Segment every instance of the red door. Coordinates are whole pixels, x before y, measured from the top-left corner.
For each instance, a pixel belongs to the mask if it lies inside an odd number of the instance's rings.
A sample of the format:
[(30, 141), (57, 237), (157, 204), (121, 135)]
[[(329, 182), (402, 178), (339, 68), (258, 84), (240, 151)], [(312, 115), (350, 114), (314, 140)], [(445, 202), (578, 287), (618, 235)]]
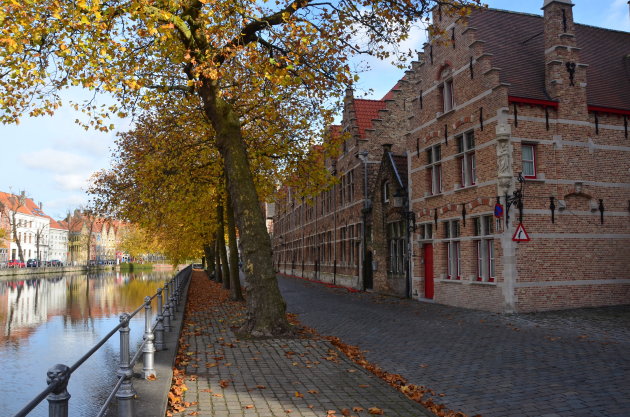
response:
[(429, 299), (433, 299), (434, 295), (434, 286), (433, 263), (433, 248), (432, 244), (426, 244), (423, 246), (424, 256), (424, 266), (425, 288), (425, 298)]

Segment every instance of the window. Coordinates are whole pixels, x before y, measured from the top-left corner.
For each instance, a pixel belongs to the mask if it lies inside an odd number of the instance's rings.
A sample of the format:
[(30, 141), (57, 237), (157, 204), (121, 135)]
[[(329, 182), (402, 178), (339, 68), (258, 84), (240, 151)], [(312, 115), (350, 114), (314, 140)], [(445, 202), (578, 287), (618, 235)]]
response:
[(442, 190), (442, 177), (441, 154), (441, 145), (435, 145), (427, 149), (428, 179), (429, 182), (428, 187), (431, 191), (431, 195), (441, 194)]
[(477, 179), (476, 174), (475, 145), (474, 136), (474, 132), (470, 131), (457, 138), (458, 152), (458, 159), (460, 171), (460, 180), (461, 187), (467, 187), (475, 184)]
[(346, 259), (346, 229), (347, 228), (344, 227), (340, 228), (340, 261), (345, 263)]
[(390, 190), (389, 181), (384, 181), (382, 187), (382, 201), (385, 203), (389, 202), (390, 196)]
[(441, 96), (442, 96), (443, 114), (453, 109), (454, 107), (453, 83), (451, 78), (450, 80), (445, 81), (440, 88)]
[(494, 282), (495, 280), (495, 261), (494, 242), (493, 235), (494, 231), (493, 226), (493, 216), (483, 216), (481, 217), (475, 218), (475, 227), (474, 234), (476, 238), (476, 247), (477, 281)]
[(387, 268), (388, 274), (395, 274), (400, 275), (405, 273), (406, 242), (405, 235), (405, 222), (403, 221), (389, 223), (387, 226), (387, 238), (389, 251), (387, 259)]
[(341, 177), (340, 193), (340, 203), (341, 205), (349, 203), (353, 200), (354, 192), (354, 185), (353, 170), (351, 170)]
[(433, 226), (431, 223), (428, 223), (420, 225), (420, 240), (431, 240), (433, 237)]
[(523, 177), (528, 178), (536, 178), (536, 146), (533, 144), (521, 144), (522, 158), (522, 173)]
[(348, 240), (349, 255), (348, 262), (350, 265), (354, 264), (355, 256), (355, 252), (354, 231), (354, 225), (350, 225), (347, 230), (348, 230), (347, 234)]
[(461, 264), (460, 237), (459, 220), (453, 220), (444, 223), (445, 231), (447, 259), (447, 279), (461, 280)]

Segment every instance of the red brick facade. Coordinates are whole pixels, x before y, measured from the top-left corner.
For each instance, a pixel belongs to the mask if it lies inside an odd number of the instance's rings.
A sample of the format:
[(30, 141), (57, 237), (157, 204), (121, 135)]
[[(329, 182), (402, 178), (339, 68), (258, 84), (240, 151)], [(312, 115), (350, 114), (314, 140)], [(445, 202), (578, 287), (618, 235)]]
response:
[[(574, 24), (571, 0), (545, 0), (544, 17), (496, 10), (477, 10), (465, 19), (436, 14), (433, 21), (444, 29), (441, 39), (432, 39), (398, 85), (381, 101), (354, 100), (350, 91), (346, 99), (342, 128), (352, 134), (341, 157), (329, 164), (341, 181), (330, 191), (319, 196), (311, 207), (307, 202), (279, 202), (275, 220), (275, 261), (279, 271), (356, 288), (365, 288), (452, 305), (501, 312), (517, 312), (629, 303), (630, 297), (630, 140), (627, 129), (630, 116), (630, 34)], [(532, 240), (518, 243), (512, 240), (522, 212), (522, 224)], [(494, 217), (496, 203), (507, 211), (506, 196), (512, 204), (507, 216)], [(383, 197), (385, 181), (392, 185), (390, 198)], [(402, 172), (406, 179), (395, 179)]]

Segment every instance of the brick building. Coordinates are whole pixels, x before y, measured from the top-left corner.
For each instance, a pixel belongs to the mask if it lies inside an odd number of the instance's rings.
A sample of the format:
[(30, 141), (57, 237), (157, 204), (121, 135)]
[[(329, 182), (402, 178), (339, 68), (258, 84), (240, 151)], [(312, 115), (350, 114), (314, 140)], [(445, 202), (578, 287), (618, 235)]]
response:
[[(350, 133), (341, 157), (329, 162), (330, 169), (340, 178), (339, 184), (316, 199), (312, 205), (290, 199), (278, 203), (274, 239), (279, 271), (340, 284), (465, 307), (504, 312), (527, 311), (628, 303), (630, 299), (630, 144), (627, 130), (630, 113), (630, 34), (574, 23), (571, 0), (544, 0), (542, 16), (489, 9), (477, 10), (463, 19), (434, 10), (433, 22), (443, 30), (426, 44), (419, 58), (384, 99), (370, 102), (347, 95), (341, 130)], [(529, 235), (530, 241), (514, 241)]]

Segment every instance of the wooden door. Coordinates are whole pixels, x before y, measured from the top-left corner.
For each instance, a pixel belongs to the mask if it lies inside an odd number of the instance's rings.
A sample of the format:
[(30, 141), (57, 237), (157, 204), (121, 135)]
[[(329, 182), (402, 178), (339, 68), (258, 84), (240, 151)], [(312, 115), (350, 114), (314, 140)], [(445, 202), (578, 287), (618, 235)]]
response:
[(432, 244), (426, 244), (423, 246), (424, 256), (424, 266), (425, 288), (425, 292), (424, 296), (428, 299), (433, 299), (434, 295), (434, 286), (433, 263), (433, 248)]

